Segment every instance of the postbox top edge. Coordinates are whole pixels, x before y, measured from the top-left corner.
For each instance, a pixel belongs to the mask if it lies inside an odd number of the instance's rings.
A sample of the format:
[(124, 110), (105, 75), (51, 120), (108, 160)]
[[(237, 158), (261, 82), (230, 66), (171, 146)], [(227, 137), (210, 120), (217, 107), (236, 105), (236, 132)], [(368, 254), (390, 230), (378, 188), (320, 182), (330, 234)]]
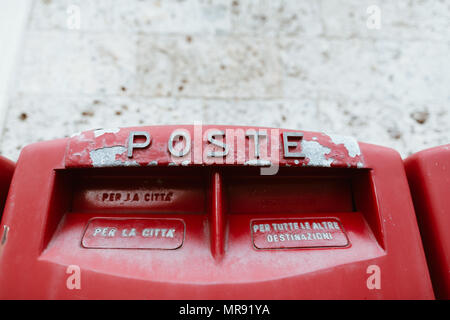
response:
[(413, 161), (415, 159), (428, 158), (428, 157), (442, 154), (446, 153), (450, 154), (450, 143), (446, 144), (429, 148), (422, 150), (412, 154), (405, 159), (405, 162)]
[[(201, 125), (188, 125), (146, 126), (135, 127), (88, 130), (72, 136), (69, 141), (66, 156), (66, 167), (95, 167), (180, 165), (209, 164), (205, 157), (219, 158), (223, 157), (229, 159), (230, 154), (238, 159), (235, 164), (255, 166), (271, 166), (275, 164), (290, 166), (295, 165), (314, 167), (342, 167), (365, 168), (364, 162), (359, 144), (353, 137), (300, 130), (251, 126)], [(173, 150), (174, 137), (186, 139), (184, 147), (180, 154)], [(204, 150), (204, 154), (191, 155), (199, 149)], [(234, 149), (235, 140), (244, 139), (243, 144), (238, 141)], [(247, 143), (245, 139), (252, 140), (252, 147)], [(232, 144), (232, 152), (228, 153), (229, 144)], [(260, 156), (259, 151), (271, 156)], [(207, 150), (215, 147), (215, 151)], [(134, 140), (140, 138), (140, 143)], [(230, 161), (223, 164), (229, 165)]]

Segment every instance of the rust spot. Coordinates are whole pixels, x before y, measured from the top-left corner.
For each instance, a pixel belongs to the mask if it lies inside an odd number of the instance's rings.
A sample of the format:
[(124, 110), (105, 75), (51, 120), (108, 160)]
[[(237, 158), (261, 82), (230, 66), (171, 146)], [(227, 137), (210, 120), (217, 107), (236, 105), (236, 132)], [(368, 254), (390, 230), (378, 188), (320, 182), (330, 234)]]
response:
[(328, 52), (327, 51), (323, 51), (321, 54), (324, 60), (329, 60), (330, 56)]
[(412, 113), (411, 116), (416, 122), (420, 124), (424, 124), (428, 119), (429, 117), (429, 113), (426, 111), (417, 111)]
[(390, 137), (396, 140), (400, 139), (402, 137), (402, 133), (396, 128), (390, 128), (387, 130), (389, 135), (390, 135)]
[(19, 117), (20, 120), (25, 121), (28, 117), (29, 116), (25, 113), (21, 113)]
[(92, 111), (83, 111), (82, 114), (82, 116), (87, 116), (91, 117), (94, 116), (94, 112)]

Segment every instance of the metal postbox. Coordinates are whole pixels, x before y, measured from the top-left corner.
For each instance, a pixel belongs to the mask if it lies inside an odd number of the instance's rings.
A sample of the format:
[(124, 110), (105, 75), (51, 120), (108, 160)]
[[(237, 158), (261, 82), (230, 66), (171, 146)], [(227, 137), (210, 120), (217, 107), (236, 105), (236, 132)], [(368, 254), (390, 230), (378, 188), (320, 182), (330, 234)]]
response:
[(437, 298), (444, 299), (450, 299), (450, 235), (448, 231), (450, 224), (450, 144), (429, 149), (416, 153), (405, 160), (405, 165), (418, 220), (420, 229), (433, 283)]
[(351, 138), (320, 133), (269, 128), (185, 125), (101, 129), (84, 132), (70, 138), (33, 144), (24, 148), (19, 158), (2, 222), (8, 229), (0, 250), (0, 298), (98, 299), (102, 298), (175, 299), (430, 299), (434, 297), (402, 160), (395, 150), (357, 142)]

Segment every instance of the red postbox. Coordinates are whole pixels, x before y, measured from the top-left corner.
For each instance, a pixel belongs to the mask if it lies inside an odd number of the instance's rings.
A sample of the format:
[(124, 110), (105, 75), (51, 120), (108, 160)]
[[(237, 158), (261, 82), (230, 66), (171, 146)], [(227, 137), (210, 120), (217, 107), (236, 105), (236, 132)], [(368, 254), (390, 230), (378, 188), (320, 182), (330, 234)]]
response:
[(419, 152), (409, 157), (405, 161), (405, 165), (408, 179), (414, 203), (430, 271), (433, 284), (437, 298), (444, 299), (450, 299), (450, 235), (448, 230), (450, 226), (450, 144), (444, 146), (436, 147)]
[(0, 298), (90, 299), (111, 298), (140, 299), (430, 299), (434, 297), (402, 160), (396, 151), (386, 148), (357, 142), (352, 138), (313, 132), (268, 128), (185, 125), (92, 130), (64, 139), (33, 144), (24, 148), (18, 161), (2, 223), (10, 230), (0, 252)]

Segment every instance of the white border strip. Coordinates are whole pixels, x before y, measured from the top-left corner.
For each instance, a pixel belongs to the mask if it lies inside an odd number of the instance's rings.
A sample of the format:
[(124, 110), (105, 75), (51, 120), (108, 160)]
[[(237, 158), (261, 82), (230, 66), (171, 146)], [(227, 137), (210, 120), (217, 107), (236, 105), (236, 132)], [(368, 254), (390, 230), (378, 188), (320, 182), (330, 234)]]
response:
[(0, 51), (1, 55), (0, 62), (0, 139), (3, 139), (3, 130), (6, 118), (11, 81), (14, 79), (13, 72), (16, 66), (17, 61), (27, 21), (31, 6), (31, 0), (8, 0), (6, 1), (0, 1)]

